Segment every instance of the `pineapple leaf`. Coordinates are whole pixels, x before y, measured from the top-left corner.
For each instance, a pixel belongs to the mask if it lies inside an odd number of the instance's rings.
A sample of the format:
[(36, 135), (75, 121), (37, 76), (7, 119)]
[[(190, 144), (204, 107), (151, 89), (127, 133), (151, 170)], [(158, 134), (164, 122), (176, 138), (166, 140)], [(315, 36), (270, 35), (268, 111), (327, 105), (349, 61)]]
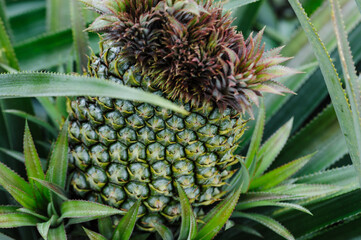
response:
[(45, 110), (52, 121), (55, 125), (56, 126), (60, 126), (63, 120), (63, 116), (50, 100), (49, 98), (45, 97), (38, 97), (37, 99)]
[(361, 0), (355, 0), (360, 11), (361, 13)]
[[(43, 180), (45, 179), (45, 175), (42, 168), (39, 156), (38, 155), (28, 124), (26, 120), (25, 128), (23, 145), (24, 147), (24, 153), (25, 163), (28, 179), (29, 177), (29, 182), (33, 185), (33, 189), (35, 189), (34, 182), (32, 178), (37, 178)], [(40, 188), (42, 192), (43, 192), (41, 188)]]
[[(265, 121), (265, 110), (264, 103), (263, 99), (261, 99), (258, 114), (257, 121), (252, 136), (250, 146), (248, 150), (245, 162), (247, 168), (250, 168), (251, 164), (256, 161), (256, 155), (261, 143), (264, 129)], [(251, 172), (250, 170), (250, 175), (253, 176), (254, 172), (254, 168)]]
[(357, 177), (356, 172), (353, 166), (349, 165), (350, 166), (346, 166), (338, 168), (334, 168), (330, 170), (319, 172), (313, 174), (307, 175), (294, 179), (295, 184), (296, 183), (317, 184), (332, 184), (334, 185), (347, 187), (351, 189), (352, 190), (358, 187), (357, 184)]
[(12, 238), (11, 238), (4, 234), (0, 232), (0, 239), (3, 240), (16, 240)]
[[(94, 9), (96, 11), (100, 13), (103, 13), (112, 14), (111, 8), (110, 10), (109, 8), (109, 3), (113, 1), (105, 1), (105, 5), (104, 3), (99, 3), (99, 1), (95, 0), (79, 0), (87, 6)], [(116, 1), (119, 2), (120, 4), (120, 1)]]
[(61, 218), (75, 218), (96, 217), (101, 217), (119, 214), (125, 215), (125, 212), (108, 206), (93, 202), (78, 200), (71, 200), (69, 201), (65, 201), (61, 206)]
[[(289, 140), (284, 149), (277, 158), (277, 164), (281, 165), (289, 161), (289, 155), (298, 158), (310, 152), (318, 151), (313, 158), (307, 163), (305, 167), (295, 174), (295, 176), (301, 176), (314, 173), (325, 169), (329, 167), (349, 152), (348, 150), (337, 120), (336, 114), (332, 105), (328, 105), (325, 109), (308, 124)], [(302, 148), (298, 147), (302, 145)]]
[(42, 185), (42, 186), (56, 194), (59, 197), (63, 200), (65, 201), (69, 200), (66, 195), (66, 192), (59, 186), (55, 184), (48, 182), (47, 181), (35, 178), (32, 179), (34, 180)]
[(176, 181), (177, 188), (180, 200), (181, 206), (181, 224), (180, 233), (178, 239), (179, 240), (188, 239), (192, 239), (196, 236), (197, 232), (197, 222), (190, 203), (188, 198), (182, 187), (179, 183), (180, 182)]
[[(2, 148), (0, 148), (0, 151), (9, 156), (22, 163), (26, 163), (25, 162), (24, 154), (20, 152), (15, 151)], [(42, 164), (43, 168), (46, 164), (46, 160), (41, 158), (40, 159), (40, 160)]]
[(259, 1), (260, 0), (226, 0), (228, 1), (223, 1), (223, 7), (224, 11), (235, 9), (242, 6)]
[[(308, 237), (313, 235), (319, 235), (320, 230), (333, 228), (333, 227), (360, 215), (361, 211), (360, 205), (361, 197), (361, 191), (358, 189), (348, 193), (333, 197), (321, 202), (308, 204), (308, 208), (314, 215), (313, 217), (299, 212), (291, 212), (276, 214), (274, 215), (278, 221), (285, 223), (290, 231), (299, 239), (309, 239)], [(270, 235), (265, 234), (265, 239), (271, 239)], [(336, 239), (349, 239), (347, 238), (341, 237)], [(314, 239), (320, 239), (318, 236)], [(331, 237), (330, 239), (335, 239)]]
[(260, 238), (264, 238), (263, 237), (259, 232), (252, 228), (248, 226), (240, 225), (235, 225), (235, 229), (236, 227), (238, 231), (239, 230), (252, 235), (256, 236)]
[(24, 208), (20, 208), (16, 211), (28, 214), (43, 220), (46, 221), (49, 219), (47, 217), (37, 213), (36, 211), (30, 209)]
[(19, 209), (19, 207), (17, 206), (0, 206), (0, 214), (12, 213), (16, 213), (17, 209)]
[(109, 217), (105, 217), (103, 218), (99, 218), (98, 221), (98, 225), (99, 233), (100, 233), (108, 239), (111, 239), (114, 230), (112, 226), (112, 219)]
[(47, 30), (50, 32), (56, 31), (62, 29), (64, 29), (64, 27), (70, 27), (70, 1), (72, 0), (49, 0), (45, 2), (47, 2), (46, 11), (46, 16)]
[(10, 39), (13, 37), (12, 32), (12, 30), (10, 26), (9, 19), (5, 11), (6, 7), (5, 2), (5, 0), (0, 0), (0, 18), (2, 21), (4, 25), (6, 32), (7, 32)]
[(106, 238), (100, 234), (85, 228), (84, 226), (83, 228), (84, 230), (90, 240), (107, 240), (107, 238)]
[(0, 151), (9, 156), (23, 163), (25, 162), (24, 155), (23, 153), (11, 150), (6, 149), (4, 148), (0, 148)]
[(37, 218), (31, 215), (23, 213), (10, 213), (6, 214), (0, 214), (0, 228), (14, 228), (26, 226), (37, 226), (35, 225), (41, 221)]
[(4, 74), (0, 75), (0, 98), (17, 97), (28, 97), (51, 96), (75, 96), (79, 95), (94, 96), (100, 96), (145, 102), (160, 106), (183, 114), (187, 114), (189, 113), (170, 101), (156, 95), (132, 88), (101, 79), (93, 78), (82, 76), (68, 75), (45, 73), (18, 73), (16, 74)]
[(37, 117), (27, 113), (26, 112), (14, 109), (3, 110), (4, 113), (10, 114), (21, 117), (28, 120), (29, 121), (35, 123), (40, 126), (44, 127), (46, 129), (55, 136), (57, 135), (57, 132), (55, 128), (45, 121)]
[(273, 170), (253, 180), (249, 188), (252, 189), (258, 188), (262, 190), (263, 189), (268, 189), (273, 187), (281, 183), (290, 177), (303, 167), (304, 167), (307, 162), (315, 155), (311, 154), (304, 157), (300, 158)]
[(361, 165), (358, 156), (359, 155), (357, 146), (353, 143), (357, 143), (355, 129), (351, 114), (343, 88), (342, 88), (340, 80), (328, 53), (309, 19), (304, 11), (303, 7), (298, 0), (289, 0), (289, 1), (299, 20), (313, 48), (315, 54), (319, 62), (331, 99), (343, 133), (344, 134), (351, 158), (357, 171), (361, 181)]
[(89, 217), (79, 218), (73, 218), (69, 219), (69, 220), (66, 225), (66, 227), (70, 225), (80, 224), (81, 223), (87, 222), (98, 219), (100, 218), (97, 216), (93, 217)]
[(153, 223), (154, 227), (157, 232), (161, 237), (164, 240), (173, 240), (174, 238), (173, 239), (173, 234), (171, 230), (167, 227), (159, 223)]
[(2, 18), (0, 18), (0, 52), (3, 54), (0, 54), (0, 62), (4, 63), (5, 64), (14, 69), (19, 70), (19, 65), (12, 45), (9, 37), (6, 31)]
[(67, 171), (68, 161), (68, 122), (67, 120), (64, 124), (62, 129), (57, 140), (56, 141), (53, 151), (51, 155), (49, 165), (46, 176), (46, 180), (51, 183), (58, 185), (59, 187), (63, 189), (65, 188)]
[(139, 209), (141, 202), (138, 200), (129, 210), (125, 216), (120, 220), (113, 235), (112, 240), (129, 240), (131, 236), (135, 226)]
[(288, 240), (295, 240), (295, 239), (291, 233), (281, 224), (275, 220), (267, 216), (259, 214), (251, 213), (245, 213), (237, 212), (232, 215), (232, 216), (237, 217), (250, 219), (259, 223), (265, 226), (278, 234)]
[(331, 185), (313, 184), (291, 184), (287, 185), (283, 185), (270, 189), (269, 188), (266, 192), (272, 193), (283, 194), (291, 195), (295, 197), (302, 198), (307, 198), (316, 197), (327, 196), (338, 192), (343, 189), (342, 188), (338, 186)]
[(281, 202), (267, 201), (259, 201), (257, 202), (241, 203), (237, 204), (236, 209), (237, 210), (241, 210), (248, 209), (256, 207), (272, 206), (276, 206), (278, 207), (294, 209), (308, 214), (311, 215), (313, 214), (309, 211), (309, 210), (298, 204), (288, 203)]
[(241, 193), (243, 187), (241, 187), (231, 193), (221, 202), (216, 206), (202, 219), (205, 223), (198, 232), (195, 238), (197, 240), (209, 240), (213, 239), (216, 234), (220, 231), (231, 215), (237, 203)]
[(55, 216), (52, 216), (47, 222), (39, 223), (38, 222), (37, 227), (38, 231), (43, 238), (45, 240), (49, 239), (48, 238), (48, 234), (50, 227), (51, 224)]
[(89, 55), (89, 40), (88, 33), (83, 31), (84, 28), (85, 30), (85, 25), (84, 18), (82, 14), (82, 12), (79, 7), (79, 4), (77, 0), (70, 0), (71, 23), (72, 27), (72, 32), (74, 45), (75, 55), (77, 70), (78, 73), (81, 74), (87, 69), (88, 60), (87, 56)]
[[(346, 33), (341, 12), (339, 3), (334, 1), (335, 0), (330, 0), (332, 10), (334, 26), (335, 31), (338, 44), (338, 50), (340, 57), (342, 65), (343, 73), (346, 85), (346, 90), (348, 94), (348, 97), (351, 108), (351, 112), (354, 125), (354, 130), (356, 137), (357, 142), (354, 142), (354, 145), (357, 145), (358, 152), (357, 153), (358, 159), (353, 160), (358, 162), (361, 173), (361, 83), (358, 78), (356, 72), (355, 66)], [(360, 179), (360, 185), (361, 183), (361, 177)]]
[(9, 193), (9, 194), (13, 196), (15, 200), (21, 204), (23, 206), (31, 209), (35, 209), (36, 207), (36, 202), (33, 195), (33, 192), (30, 186), (27, 182), (14, 172), (10, 169), (6, 167), (3, 163), (0, 162), (0, 185), (2, 185)]
[(65, 230), (64, 224), (62, 224), (56, 228), (53, 228), (49, 229), (48, 236), (48, 240), (67, 240), (67, 238)]
[(236, 189), (241, 188), (242, 193), (243, 193), (247, 192), (250, 184), (250, 174), (242, 159), (238, 156), (237, 155), (234, 157), (238, 158), (241, 165), (241, 167), (237, 172), (225, 189), (225, 191), (230, 192)]
[(276, 132), (264, 143), (260, 149), (257, 154), (257, 166), (258, 164), (254, 177), (258, 177), (264, 173), (273, 162), (286, 143), (291, 131), (293, 122), (293, 118), (286, 123)]
[(284, 201), (291, 200), (302, 199), (303, 197), (294, 196), (287, 194), (283, 194), (264, 192), (250, 192), (243, 195), (241, 201), (240, 199), (239, 204), (256, 202), (263, 201)]

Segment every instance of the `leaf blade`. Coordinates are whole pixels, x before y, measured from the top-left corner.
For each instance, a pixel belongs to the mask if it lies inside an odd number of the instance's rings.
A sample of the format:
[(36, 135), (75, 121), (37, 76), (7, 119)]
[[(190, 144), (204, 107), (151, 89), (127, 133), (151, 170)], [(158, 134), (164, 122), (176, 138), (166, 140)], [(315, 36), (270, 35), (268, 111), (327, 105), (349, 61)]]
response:
[(19, 97), (30, 97), (53, 96), (93, 96), (119, 98), (127, 100), (132, 100), (146, 102), (185, 114), (189, 113), (176, 105), (154, 94), (148, 93), (132, 88), (101, 79), (92, 78), (83, 76), (64, 75), (47, 73), (17, 73), (15, 74), (4, 74), (0, 75), (0, 98)]
[(132, 234), (136, 222), (139, 209), (141, 202), (138, 200), (129, 210), (125, 216), (120, 220), (113, 235), (112, 240), (129, 240)]

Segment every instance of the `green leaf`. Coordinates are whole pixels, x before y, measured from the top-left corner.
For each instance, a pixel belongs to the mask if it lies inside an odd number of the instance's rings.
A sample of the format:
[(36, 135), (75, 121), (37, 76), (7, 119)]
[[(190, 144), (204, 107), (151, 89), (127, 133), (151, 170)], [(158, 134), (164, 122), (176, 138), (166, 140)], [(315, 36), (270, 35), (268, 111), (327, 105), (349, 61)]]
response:
[(259, 232), (252, 228), (248, 226), (240, 225), (235, 225), (234, 228), (238, 228), (236, 229), (246, 233), (256, 236), (260, 238), (264, 238), (263, 237)]
[[(258, 114), (257, 121), (252, 136), (250, 146), (248, 150), (246, 158), (245, 163), (248, 169), (250, 167), (253, 161), (256, 161), (256, 155), (259, 150), (259, 149), (262, 139), (264, 129), (265, 121), (265, 110), (264, 103), (263, 99), (261, 99)], [(252, 171), (250, 175), (253, 176), (254, 172)]]
[(48, 233), (48, 240), (67, 240), (67, 238), (65, 230), (64, 223), (56, 228), (51, 228)]
[(241, 192), (243, 193), (247, 192), (250, 184), (250, 175), (248, 170), (243, 161), (239, 156), (234, 156), (238, 158), (241, 165), (241, 167), (233, 177), (229, 184), (225, 189), (225, 191), (230, 192), (236, 189), (241, 188)]
[(54, 193), (63, 200), (65, 201), (69, 200), (66, 195), (66, 192), (59, 186), (55, 184), (51, 183), (50, 182), (35, 178), (32, 179), (39, 183), (41, 184), (41, 185)]
[(289, 0), (289, 1), (299, 20), (313, 48), (314, 53), (319, 61), (320, 67), (324, 77), (331, 99), (343, 133), (346, 139), (347, 146), (348, 146), (351, 158), (358, 172), (359, 172), (360, 180), (361, 182), (361, 166), (360, 162), (358, 158), (358, 149), (355, 145), (356, 141), (355, 128), (354, 128), (351, 114), (344, 91), (341, 86), (340, 80), (328, 53), (325, 48), (317, 33), (316, 33), (312, 24), (306, 15), (302, 6), (298, 0)]
[(346, 166), (338, 168), (334, 168), (326, 171), (319, 172), (312, 174), (300, 177), (295, 179), (295, 183), (320, 184), (330, 184), (340, 186), (348, 187), (351, 189), (356, 189), (358, 186), (357, 175), (355, 170), (353, 166), (351, 164), (350, 166)]
[(160, 106), (186, 115), (188, 112), (167, 100), (166, 100), (159, 96), (129, 87), (114, 83), (110, 81), (82, 76), (68, 75), (45, 73), (18, 73), (16, 74), (4, 74), (0, 75), (0, 97), (28, 97), (51, 96), (76, 96), (78, 95), (108, 97), (145, 102)]
[(13, 213), (15, 213), (19, 207), (17, 206), (10, 206), (6, 205), (8, 206), (0, 206), (0, 214)]
[(194, 239), (199, 240), (209, 240), (213, 239), (216, 234), (220, 231), (231, 215), (237, 203), (241, 193), (242, 188), (238, 188), (238, 189), (229, 194), (229, 195), (216, 206), (202, 219), (205, 223), (198, 232)]
[(29, 121), (38, 124), (38, 125), (43, 127), (46, 129), (55, 136), (57, 135), (57, 133), (56, 129), (46, 122), (37, 117), (20, 110), (16, 110), (8, 109), (10, 110), (5, 110), (2, 112), (9, 114), (10, 114), (21, 117), (28, 120)]
[(19, 70), (19, 66), (14, 50), (9, 37), (7, 33), (2, 19), (0, 17), (0, 62), (2, 62), (14, 69)]
[(259, 214), (251, 213), (245, 213), (237, 212), (232, 215), (233, 217), (237, 217), (250, 219), (259, 223), (265, 226), (278, 234), (288, 240), (296, 240), (293, 236), (285, 227), (275, 220), (267, 216)]
[(36, 208), (36, 201), (34, 198), (33, 193), (29, 184), (17, 174), (0, 162), (0, 185), (2, 185), (9, 193), (18, 202), (23, 206), (31, 209)]
[(348, 153), (348, 150), (337, 120), (336, 114), (332, 105), (328, 105), (324, 110), (302, 129), (288, 142), (283, 150), (277, 158), (277, 165), (281, 165), (287, 163), (291, 155), (296, 158), (298, 158), (308, 153), (318, 151), (314, 156), (295, 176), (301, 176), (313, 173), (315, 173), (328, 168), (342, 157)]
[(262, 192), (251, 192), (243, 195), (238, 204), (245, 204), (263, 201), (282, 201), (295, 200), (304, 198), (303, 196), (299, 196), (287, 194), (278, 193)]
[(47, 0), (47, 20), (47, 27), (48, 31), (57, 31), (65, 28), (70, 26), (70, 0)]
[(25, 163), (24, 155), (23, 154), (19, 152), (6, 149), (2, 148), (0, 148), (0, 151), (13, 158), (23, 163)]
[(39, 102), (43, 107), (52, 121), (55, 125), (60, 127), (61, 124), (63, 120), (63, 117), (59, 110), (58, 110), (50, 100), (48, 97), (38, 97), (37, 99)]
[(56, 142), (52, 153), (50, 159), (49, 165), (46, 176), (46, 180), (49, 182), (57, 185), (63, 189), (65, 188), (67, 171), (68, 163), (68, 122), (67, 120), (64, 124), (62, 129)]
[(12, 30), (9, 23), (7, 13), (5, 11), (6, 7), (5, 0), (0, 0), (0, 18), (2, 21), (4, 25), (6, 32), (7, 32), (10, 39), (12, 38)]
[[(359, 173), (361, 173), (361, 83), (358, 78), (356, 73), (355, 66), (349, 44), (346, 31), (344, 26), (339, 3), (336, 0), (336, 5), (333, 0), (330, 0), (333, 16), (334, 27), (338, 44), (338, 48), (343, 71), (344, 78), (346, 83), (346, 88), (348, 95), (349, 102), (351, 106), (351, 110), (354, 127), (354, 131), (356, 136), (357, 142), (355, 142), (356, 146), (354, 151), (358, 148), (358, 151), (354, 153), (358, 156), (358, 159), (353, 159), (353, 161), (357, 161), (360, 166)], [(360, 178), (360, 185), (361, 183), (361, 176)]]
[(78, 1), (76, 0), (70, 0), (71, 23), (72, 27), (72, 32), (74, 44), (74, 48), (76, 57), (75, 56), (77, 67), (77, 72), (81, 74), (81, 73), (85, 72), (87, 68), (88, 60), (87, 56), (89, 55), (89, 40), (88, 33), (84, 31), (85, 27), (84, 17), (83, 17), (81, 9), (79, 8)]
[(195, 216), (193, 212), (192, 207), (186, 194), (183, 189), (181, 185), (176, 180), (177, 191), (178, 189), (179, 198), (181, 205), (181, 224), (180, 231), (178, 239), (179, 240), (187, 239), (188, 240), (192, 239), (196, 236), (197, 232), (197, 224)]
[(28, 214), (38, 218), (44, 221), (47, 221), (48, 219), (48, 217), (44, 216), (33, 210), (25, 208), (20, 208), (16, 211)]
[(63, 203), (61, 207), (61, 214), (62, 214), (61, 218), (75, 218), (94, 217), (98, 216), (99, 217), (108, 216), (118, 214), (122, 214), (124, 216), (125, 212), (108, 206), (93, 202), (76, 200), (71, 200)]
[(50, 218), (47, 222), (39, 223), (38, 222), (37, 227), (38, 231), (42, 237), (46, 240), (48, 239), (48, 234), (50, 227), (51, 224), (54, 218), (54, 216), (52, 216), (51, 219)]
[(37, 152), (27, 121), (26, 121), (23, 144), (24, 146), (24, 152), (25, 164), (29, 180), (33, 185), (33, 181), (32, 178), (37, 178), (43, 180), (45, 179), (45, 175), (42, 168), (41, 164), (40, 159)]
[[(22, 163), (26, 163), (25, 162), (24, 154), (20, 152), (10, 150), (2, 148), (0, 148), (0, 151), (13, 158), (16, 160), (17, 160)], [(46, 162), (46, 160), (41, 158), (40, 159), (40, 160), (42, 164), (43, 168), (45, 166)]]
[[(95, 217), (89, 217), (79, 218), (75, 218), (69, 219), (69, 220), (66, 225), (67, 226), (71, 225), (75, 225), (86, 222), (92, 221), (100, 218), (97, 216)], [(112, 226), (112, 223), (109, 224)], [(113, 232), (113, 229), (112, 230)]]
[(0, 239), (3, 240), (16, 240), (12, 238), (11, 238), (4, 234), (0, 232)]
[(309, 198), (314, 197), (318, 197), (330, 195), (339, 192), (342, 188), (338, 186), (331, 185), (311, 184), (291, 184), (287, 185), (283, 185), (270, 189), (269, 189), (265, 192), (273, 193), (289, 195), (293, 195), (295, 197)]
[(47, 69), (58, 65), (66, 62), (70, 59), (71, 55), (72, 39), (71, 31), (72, 30), (68, 29), (63, 31), (39, 36), (37, 38), (28, 40), (18, 45), (14, 46), (16, 55), (19, 60), (20, 68), (23, 70), (36, 70)]
[[(282, 222), (294, 235), (298, 239), (310, 239), (309, 237), (313, 235), (317, 236), (311, 239), (323, 239), (318, 236), (319, 231), (323, 229), (332, 229), (346, 221), (355, 217), (360, 216), (361, 210), (360, 202), (361, 200), (361, 192), (358, 188), (357, 190), (338, 196), (333, 197), (324, 201), (310, 204), (306, 207), (313, 213), (314, 216), (310, 216), (300, 212), (293, 212), (295, 211), (275, 215), (278, 221)], [(264, 239), (275, 239), (264, 231)], [(335, 238), (339, 240), (350, 239), (345, 237), (346, 238)], [(328, 239), (335, 240), (332, 237)]]
[(137, 218), (138, 212), (141, 202), (138, 200), (129, 210), (125, 216), (120, 220), (113, 235), (112, 240), (129, 240), (133, 232)]
[(223, 2), (223, 8), (225, 11), (235, 9), (239, 7), (243, 6), (247, 4), (253, 3), (258, 1), (260, 0), (228, 0)]
[(258, 188), (262, 190), (263, 189), (268, 189), (273, 187), (281, 183), (293, 175), (299, 170), (312, 158), (314, 154), (311, 154), (304, 157), (300, 158), (273, 170), (255, 179), (251, 182), (250, 189), (253, 189)]
[(35, 225), (41, 221), (37, 218), (31, 215), (23, 213), (10, 213), (6, 214), (0, 214), (0, 228), (14, 228), (26, 226), (37, 226)]
[(163, 225), (158, 223), (154, 223), (154, 227), (157, 232), (161, 237), (164, 240), (173, 240), (174, 238), (173, 239), (173, 234), (171, 230), (167, 227)]
[(100, 234), (85, 228), (84, 226), (83, 228), (90, 240), (108, 240), (105, 237)]
[(310, 215), (312, 215), (312, 214), (309, 210), (298, 204), (288, 203), (281, 202), (267, 201), (260, 201), (256, 202), (252, 202), (244, 203), (237, 204), (236, 209), (237, 210), (241, 210), (248, 209), (256, 207), (275, 206), (280, 207), (294, 209), (300, 211), (301, 211)]
[(291, 119), (286, 123), (266, 141), (262, 146), (257, 154), (257, 158), (258, 166), (255, 173), (255, 177), (258, 177), (265, 172), (275, 159), (286, 143), (291, 131), (293, 122), (293, 119)]
[(112, 223), (113, 225), (111, 217), (105, 217), (103, 218), (99, 218), (98, 221), (98, 229), (100, 233), (108, 239), (111, 239), (113, 234), (114, 228), (113, 230)]

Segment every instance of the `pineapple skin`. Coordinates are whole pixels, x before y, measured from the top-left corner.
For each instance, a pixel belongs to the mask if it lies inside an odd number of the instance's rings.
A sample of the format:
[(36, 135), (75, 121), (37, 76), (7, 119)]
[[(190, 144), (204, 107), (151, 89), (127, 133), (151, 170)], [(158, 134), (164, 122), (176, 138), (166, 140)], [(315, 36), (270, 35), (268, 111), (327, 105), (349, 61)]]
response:
[[(245, 123), (239, 112), (228, 107), (221, 113), (218, 108), (209, 104), (196, 108), (189, 103), (174, 101), (191, 113), (188, 116), (145, 103), (100, 97), (79, 97), (75, 100), (68, 101), (70, 148), (69, 156), (71, 184), (74, 195), (89, 200), (98, 201), (123, 210), (128, 210), (140, 198), (141, 206), (138, 213), (142, 216), (138, 227), (144, 230), (153, 230), (151, 222), (156, 221), (169, 225), (178, 221), (181, 211), (176, 185), (176, 181), (182, 186), (198, 216), (202, 215), (202, 207), (214, 203), (226, 193), (221, 189), (236, 170), (230, 170), (230, 166), (239, 162), (233, 153), (244, 130)], [(88, 75), (97, 77), (134, 87), (166, 97), (158, 88), (133, 65), (122, 58), (120, 48), (101, 44), (100, 56), (91, 55), (89, 62)]]

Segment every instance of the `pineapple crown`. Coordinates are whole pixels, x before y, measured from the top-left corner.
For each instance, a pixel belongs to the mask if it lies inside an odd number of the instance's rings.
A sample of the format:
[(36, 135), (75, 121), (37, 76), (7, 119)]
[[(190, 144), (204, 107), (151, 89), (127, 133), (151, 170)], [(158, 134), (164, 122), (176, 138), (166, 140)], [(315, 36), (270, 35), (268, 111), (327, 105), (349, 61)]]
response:
[(264, 46), (261, 42), (263, 30), (254, 36), (252, 34), (245, 40), (242, 34), (238, 32), (231, 26), (232, 20), (229, 13), (224, 14), (221, 5), (211, 1), (193, 0), (81, 0), (88, 6), (101, 14), (91, 25), (87, 30), (103, 33), (104, 40), (122, 48), (122, 55), (139, 66), (144, 74), (150, 77), (152, 83), (166, 93), (169, 99), (177, 99), (187, 102), (191, 102), (193, 106), (200, 106), (210, 102), (215, 104), (222, 111), (229, 106), (241, 112), (251, 112), (251, 102), (258, 104), (258, 96), (261, 96), (261, 92), (270, 92), (280, 94), (291, 91), (272, 79), (282, 76), (295, 73), (292, 69), (278, 65), (290, 58), (280, 56), (281, 47), (265, 52)]

